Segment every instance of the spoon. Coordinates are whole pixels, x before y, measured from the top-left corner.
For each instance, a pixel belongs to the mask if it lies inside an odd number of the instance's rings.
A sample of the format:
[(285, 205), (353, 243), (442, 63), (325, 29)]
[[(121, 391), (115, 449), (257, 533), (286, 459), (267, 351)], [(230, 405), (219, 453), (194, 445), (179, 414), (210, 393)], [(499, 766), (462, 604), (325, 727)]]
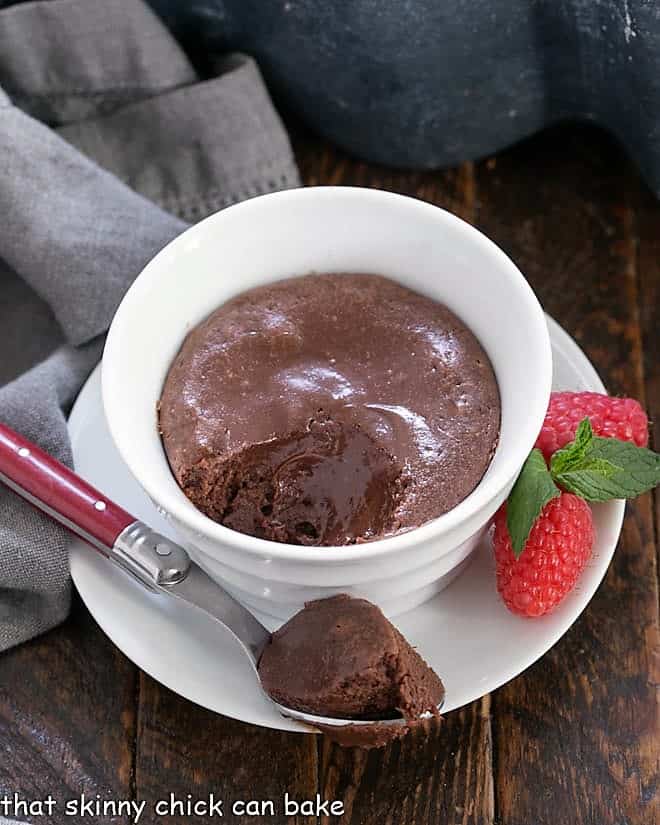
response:
[[(105, 496), (68, 468), (0, 421), (0, 481), (40, 510), (64, 526), (151, 591), (174, 598), (210, 616), (234, 636), (248, 658), (259, 681), (258, 662), (272, 634), (247, 609), (202, 570), (190, 557), (183, 547), (155, 531)], [(401, 717), (378, 720), (342, 719), (311, 714), (281, 705), (264, 693), (283, 715), (313, 726), (339, 727), (347, 725), (405, 725), (406, 721)]]

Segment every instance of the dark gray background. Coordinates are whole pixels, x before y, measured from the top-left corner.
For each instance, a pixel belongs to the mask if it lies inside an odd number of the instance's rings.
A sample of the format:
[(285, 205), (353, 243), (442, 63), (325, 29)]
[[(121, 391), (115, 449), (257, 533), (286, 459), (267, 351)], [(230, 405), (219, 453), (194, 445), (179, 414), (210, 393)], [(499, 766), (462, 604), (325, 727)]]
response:
[(335, 0), (149, 0), (200, 64), (209, 53), (237, 49), (255, 55), (279, 106), (296, 114), (310, 127), (360, 157), (390, 165), (423, 168), (443, 166), (490, 154), (552, 123), (567, 119), (589, 120), (607, 128), (625, 145), (656, 193), (660, 191), (660, 4), (656, 0)]

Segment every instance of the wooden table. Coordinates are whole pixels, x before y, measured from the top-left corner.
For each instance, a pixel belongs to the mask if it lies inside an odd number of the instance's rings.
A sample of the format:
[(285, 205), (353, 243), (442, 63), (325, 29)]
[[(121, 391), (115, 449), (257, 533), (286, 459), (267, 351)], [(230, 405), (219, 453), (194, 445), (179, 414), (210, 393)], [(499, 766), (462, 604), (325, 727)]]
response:
[[(30, 800), (52, 795), (60, 801), (85, 795), (155, 801), (172, 793), (204, 800), (210, 792), (226, 799), (280, 799), (285, 791), (298, 798), (342, 799), (346, 815), (322, 821), (365, 824), (512, 825), (651, 825), (658, 814), (656, 790), (658, 745), (657, 707), (652, 666), (658, 647), (656, 550), (660, 526), (660, 498), (656, 492), (629, 505), (621, 542), (603, 585), (583, 615), (561, 641), (533, 667), (501, 689), (448, 716), (428, 737), (412, 736), (381, 751), (342, 750), (314, 737), (264, 730), (212, 714), (176, 696), (139, 671), (103, 635), (77, 599), (69, 622), (55, 631), (0, 658), (0, 794), (17, 792)], [(636, 396), (647, 406), (655, 425), (655, 450), (660, 447), (660, 208), (613, 140), (588, 127), (557, 127), (495, 157), (445, 172), (395, 172), (356, 161), (310, 137), (296, 138), (296, 149), (306, 183), (375, 186), (409, 194), (443, 206), (473, 222), (510, 253), (531, 282), (546, 309), (575, 337), (595, 364), (611, 392)], [(147, 811), (140, 822), (218, 822), (207, 817), (157, 819)], [(79, 823), (61, 811), (32, 820), (39, 823)], [(231, 817), (222, 822), (288, 822), (287, 817)], [(292, 822), (315, 822), (317, 817), (295, 817)], [(98, 822), (129, 822), (107, 816)]]

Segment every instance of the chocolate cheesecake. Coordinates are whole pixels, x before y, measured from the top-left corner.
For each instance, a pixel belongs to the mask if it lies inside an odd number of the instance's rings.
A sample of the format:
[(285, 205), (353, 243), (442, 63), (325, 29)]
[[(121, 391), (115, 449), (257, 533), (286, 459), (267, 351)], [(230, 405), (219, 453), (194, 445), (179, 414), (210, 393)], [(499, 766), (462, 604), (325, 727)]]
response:
[(489, 358), (472, 332), (448, 307), (381, 276), (358, 274), (324, 274), (292, 278), (249, 290), (227, 301), (188, 334), (167, 375), (159, 406), (159, 425), (170, 466), (182, 490), (201, 511), (224, 526), (258, 537), (292, 544), (340, 546), (389, 536), (415, 528), (452, 509), (476, 487), (491, 461), (499, 436), (500, 402), (497, 384)]

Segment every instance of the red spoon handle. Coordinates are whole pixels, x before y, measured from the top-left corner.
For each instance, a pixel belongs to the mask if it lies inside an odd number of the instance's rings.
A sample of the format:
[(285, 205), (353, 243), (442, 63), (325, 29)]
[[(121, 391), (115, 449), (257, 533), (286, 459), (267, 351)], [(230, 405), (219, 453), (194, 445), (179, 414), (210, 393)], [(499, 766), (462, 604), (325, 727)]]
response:
[(0, 479), (20, 495), (99, 549), (110, 550), (121, 532), (136, 519), (54, 458), (4, 424), (0, 423)]

